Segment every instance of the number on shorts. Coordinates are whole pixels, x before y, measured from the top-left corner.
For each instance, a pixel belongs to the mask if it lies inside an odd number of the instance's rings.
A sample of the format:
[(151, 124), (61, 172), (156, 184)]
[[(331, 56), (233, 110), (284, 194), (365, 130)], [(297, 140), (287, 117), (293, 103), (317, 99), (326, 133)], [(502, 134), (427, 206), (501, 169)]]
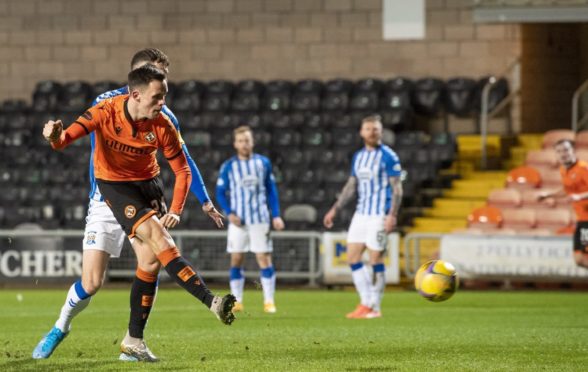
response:
[(377, 240), (378, 244), (380, 247), (385, 249), (386, 247), (387, 239), (387, 235), (385, 231), (383, 230), (377, 232)]
[(160, 198), (151, 200), (151, 206), (156, 212), (158, 217), (161, 217), (167, 213), (167, 207), (163, 198), (163, 197)]

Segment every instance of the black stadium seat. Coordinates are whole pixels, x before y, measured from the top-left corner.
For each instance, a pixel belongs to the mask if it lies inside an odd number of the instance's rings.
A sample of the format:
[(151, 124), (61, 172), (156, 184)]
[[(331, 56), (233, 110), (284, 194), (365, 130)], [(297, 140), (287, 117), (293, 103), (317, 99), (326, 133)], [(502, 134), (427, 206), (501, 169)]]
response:
[[(489, 102), (488, 107), (489, 111), (493, 110), (503, 99), (507, 97), (509, 93), (509, 88), (507, 79), (502, 78), (495, 83), (492, 87), (489, 93)], [(484, 77), (477, 82), (476, 90), (475, 94), (474, 105), (476, 111), (480, 112), (481, 110), (482, 91), (484, 86), (488, 81), (490, 77)]]
[(291, 81), (281, 80), (275, 80), (267, 83), (265, 87), (265, 91), (262, 102), (262, 108), (267, 111), (284, 111), (290, 109), (291, 96), (293, 88)]
[(335, 79), (328, 81), (325, 85), (325, 90), (322, 102), (322, 109), (329, 111), (346, 111), (348, 107), (350, 94), (354, 84), (350, 80), (342, 79)]
[(446, 86), (446, 98), (445, 107), (448, 112), (461, 117), (469, 116), (474, 108), (474, 102), (476, 90), (476, 82), (472, 79), (459, 77), (461, 78), (454, 78), (447, 81)]
[(35, 90), (33, 94), (32, 109), (35, 111), (53, 111), (58, 109), (58, 104), (60, 92), (62, 87), (60, 83), (53, 81), (42, 81), (37, 84)]
[(382, 87), (382, 82), (376, 79), (369, 78), (365, 79), (362, 79), (356, 82), (350, 100), (350, 109), (356, 111), (374, 111), (378, 109), (381, 89)]
[(233, 111), (248, 112), (258, 111), (261, 106), (261, 99), (264, 88), (263, 84), (259, 81), (255, 80), (245, 80), (238, 83), (233, 93), (231, 104), (231, 108)]
[(206, 93), (204, 99), (203, 106), (204, 110), (209, 111), (215, 111), (220, 112), (227, 111), (230, 107), (232, 91), (233, 91), (234, 85), (232, 82), (224, 80), (216, 80), (208, 83)]
[(316, 111), (320, 109), (322, 92), (323, 92), (323, 84), (317, 80), (312, 80), (302, 80), (297, 83), (294, 88), (294, 92), (292, 98), (292, 110), (309, 111)]
[(400, 77), (388, 80), (383, 83), (383, 91), (380, 103), (380, 108), (387, 110), (388, 109), (411, 109), (411, 99), (414, 89), (414, 83), (408, 79)]
[(206, 89), (206, 85), (200, 81), (192, 80), (188, 80), (177, 84), (176, 87), (173, 100), (170, 107), (175, 112), (183, 112), (187, 111), (194, 112), (199, 112), (202, 107), (202, 99)]
[(91, 95), (93, 100), (103, 93), (117, 89), (122, 87), (126, 85), (126, 82), (125, 84), (121, 84), (117, 82), (107, 80), (105, 81), (100, 81), (93, 84), (92, 85), (92, 93)]
[(72, 112), (80, 114), (89, 107), (94, 99), (92, 86), (89, 83), (81, 81), (66, 82), (60, 91), (58, 104), (61, 111)]
[(434, 78), (426, 78), (416, 81), (415, 86), (414, 95), (412, 100), (414, 109), (417, 113), (425, 116), (432, 117), (438, 115), (442, 108), (444, 103), (445, 85), (442, 80)]

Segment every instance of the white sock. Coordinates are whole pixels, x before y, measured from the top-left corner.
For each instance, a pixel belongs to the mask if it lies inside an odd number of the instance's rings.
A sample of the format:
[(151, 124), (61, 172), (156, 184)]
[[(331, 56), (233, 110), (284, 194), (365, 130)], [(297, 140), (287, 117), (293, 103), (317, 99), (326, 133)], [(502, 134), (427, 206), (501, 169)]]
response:
[(73, 318), (87, 307), (91, 300), (91, 296), (85, 292), (81, 284), (81, 280), (77, 280), (70, 288), (65, 302), (61, 310), (59, 318), (55, 324), (55, 326), (63, 332), (69, 332)]
[(360, 301), (362, 305), (366, 306), (370, 306), (370, 287), (369, 276), (367, 271), (362, 262), (357, 262), (359, 263), (351, 264), (352, 276), (355, 287), (360, 297)]
[(270, 302), (274, 302), (275, 285), (276, 277), (275, 272), (273, 266), (269, 267), (261, 270), (261, 282), (264, 295), (264, 303)]
[(243, 303), (243, 296), (245, 280), (243, 273), (243, 269), (239, 267), (232, 267), (230, 270), (230, 286), (231, 292), (235, 297), (237, 302)]
[(377, 264), (373, 266), (373, 278), (372, 282), (370, 286), (371, 300), (370, 299), (371, 307), (374, 311), (381, 311), (381, 304), (385, 289), (386, 284), (385, 279), (385, 268), (384, 264)]

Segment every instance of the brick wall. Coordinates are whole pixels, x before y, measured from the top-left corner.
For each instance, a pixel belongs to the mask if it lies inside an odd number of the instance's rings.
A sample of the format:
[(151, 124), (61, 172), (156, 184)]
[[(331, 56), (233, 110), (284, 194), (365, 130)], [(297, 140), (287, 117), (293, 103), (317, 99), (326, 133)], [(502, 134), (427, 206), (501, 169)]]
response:
[(418, 77), (429, 75), (445, 78), (458, 75), (479, 76), (500, 71), (520, 50), (519, 26), (509, 25), (473, 25), (471, 19), (470, 0), (427, 0), (427, 39), (420, 41), (382, 41), (381, 0), (94, 0), (2, 0), (0, 7), (0, 98), (29, 98), (36, 82), (45, 78), (63, 81), (82, 79), (93, 81), (105, 79), (124, 80), (130, 58), (136, 50), (146, 46), (155, 46), (164, 50), (172, 60), (171, 72), (172, 80), (195, 78), (202, 79), (285, 78), (294, 79), (310, 77), (324, 79), (341, 76), (350, 78), (403, 76)]

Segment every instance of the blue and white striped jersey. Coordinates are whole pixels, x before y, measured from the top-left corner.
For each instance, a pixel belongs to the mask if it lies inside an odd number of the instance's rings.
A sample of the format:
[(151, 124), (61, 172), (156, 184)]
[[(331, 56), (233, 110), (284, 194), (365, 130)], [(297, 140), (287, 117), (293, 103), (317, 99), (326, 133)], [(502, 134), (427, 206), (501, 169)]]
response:
[(270, 223), (270, 216), (268, 208), (268, 203), (271, 210), (271, 214), (273, 218), (279, 217), (280, 213), (278, 194), (270, 160), (264, 156), (253, 153), (249, 160), (241, 160), (235, 155), (223, 163), (221, 167), (216, 189), (216, 197), (219, 204), (226, 214), (234, 213), (241, 219), (243, 224), (249, 224)]
[(365, 147), (354, 154), (352, 162), (351, 175), (357, 178), (357, 189), (358, 197), (356, 209), (356, 213), (363, 215), (383, 215), (387, 214), (391, 207), (392, 188), (389, 181), (389, 177), (400, 177), (402, 168), (397, 155), (391, 148), (385, 145), (381, 145), (374, 149), (369, 150)]
[[(210, 198), (205, 187), (201, 174), (195, 162), (191, 157), (185, 144), (181, 140), (183, 150), (190, 168), (192, 175), (192, 180), (190, 188), (191, 192), (197, 197), (201, 204), (208, 202)], [(91, 152), (89, 167), (89, 177), (91, 185), (91, 189), (89, 195), (90, 199), (104, 201), (98, 189), (94, 173), (94, 166), (93, 162), (95, 145), (95, 134), (90, 132)], [(128, 94), (128, 85), (117, 89), (100, 94), (93, 102), (91, 106), (94, 106), (103, 100), (114, 97), (119, 95)], [(180, 133), (180, 126), (176, 117), (170, 109), (164, 105), (161, 112), (168, 117), (175, 127), (178, 133)]]

